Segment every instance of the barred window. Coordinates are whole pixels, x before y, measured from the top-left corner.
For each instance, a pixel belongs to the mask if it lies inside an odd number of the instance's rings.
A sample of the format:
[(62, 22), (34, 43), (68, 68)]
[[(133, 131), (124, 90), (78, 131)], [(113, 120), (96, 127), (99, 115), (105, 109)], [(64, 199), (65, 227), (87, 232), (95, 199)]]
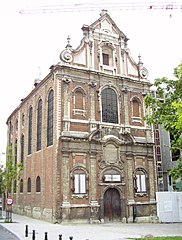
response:
[(102, 103), (102, 122), (114, 123), (117, 124), (118, 122), (118, 105), (116, 92), (112, 89), (111, 88), (107, 88), (103, 90), (101, 95)]
[(37, 116), (37, 150), (38, 152), (41, 148), (41, 144), (42, 130), (42, 100), (40, 99), (38, 103)]
[(54, 93), (52, 89), (49, 93), (48, 98), (48, 106), (47, 121), (47, 146), (49, 146), (53, 144), (53, 127), (54, 111)]
[(30, 107), (29, 112), (29, 121), (28, 136), (28, 154), (31, 154), (32, 150), (32, 107)]

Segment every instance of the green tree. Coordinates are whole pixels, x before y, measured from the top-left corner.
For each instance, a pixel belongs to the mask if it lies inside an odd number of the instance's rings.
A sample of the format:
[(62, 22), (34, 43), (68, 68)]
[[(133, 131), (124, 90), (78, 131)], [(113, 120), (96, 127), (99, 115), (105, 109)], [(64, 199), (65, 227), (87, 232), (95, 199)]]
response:
[[(151, 114), (147, 115), (145, 119), (149, 125), (153, 124), (156, 125), (158, 124), (163, 125), (164, 129), (165, 129), (173, 136), (173, 140), (171, 142), (171, 149), (174, 154), (182, 150), (182, 62), (178, 67), (174, 69), (174, 73), (175, 79), (171, 80), (165, 77), (156, 79), (154, 83), (156, 95), (150, 94), (147, 95), (144, 100), (145, 102), (145, 106), (151, 110)], [(178, 161), (177, 166), (173, 168), (170, 172), (171, 175), (175, 180), (182, 176), (182, 159), (179, 153), (178, 157), (179, 157)]]
[(1, 191), (0, 194), (1, 194), (5, 193), (6, 197), (9, 197), (9, 193), (10, 195), (12, 191), (12, 184), (14, 180), (19, 180), (21, 175), (22, 170), (23, 168), (22, 163), (16, 164), (15, 163), (13, 154), (13, 150), (12, 145), (11, 145), (7, 147), (6, 154), (6, 166), (5, 170), (0, 172), (0, 181), (1, 185), (0, 190)]

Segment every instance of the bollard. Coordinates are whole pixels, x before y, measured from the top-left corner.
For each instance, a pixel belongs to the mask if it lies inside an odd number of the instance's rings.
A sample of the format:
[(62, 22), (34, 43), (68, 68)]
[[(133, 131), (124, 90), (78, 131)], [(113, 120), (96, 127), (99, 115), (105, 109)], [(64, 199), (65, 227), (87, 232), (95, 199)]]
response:
[(59, 235), (59, 240), (62, 240), (62, 235)]
[(35, 240), (35, 230), (33, 230), (32, 235), (32, 240)]
[(25, 237), (28, 237), (28, 225), (26, 225), (25, 228)]
[(69, 239), (72, 240), (73, 240), (73, 236), (70, 236)]
[(45, 232), (45, 240), (48, 240), (48, 234), (49, 233)]

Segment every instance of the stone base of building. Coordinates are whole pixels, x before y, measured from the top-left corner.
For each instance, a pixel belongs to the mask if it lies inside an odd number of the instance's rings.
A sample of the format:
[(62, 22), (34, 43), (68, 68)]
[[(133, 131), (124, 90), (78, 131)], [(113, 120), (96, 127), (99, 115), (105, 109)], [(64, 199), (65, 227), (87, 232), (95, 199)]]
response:
[[(13, 212), (21, 215), (25, 215), (29, 217), (53, 223), (60, 223), (64, 224), (73, 223), (80, 223), (80, 224), (84, 223), (97, 224), (101, 224), (105, 223), (105, 222), (104, 218), (100, 218), (100, 206), (98, 205), (76, 205), (66, 204), (61, 207), (59, 211), (55, 212), (54, 213), (52, 209), (36, 207), (27, 206), (23, 207), (22, 205), (13, 205)], [(147, 214), (143, 216), (143, 215), (139, 215), (139, 213), (141, 214), (141, 210), (146, 213), (145, 210), (150, 211), (155, 209), (155, 205), (152, 204), (151, 206), (147, 204), (142, 207), (141, 205), (136, 207), (140, 209), (140, 211), (136, 212), (136, 214), (134, 217), (133, 213), (133, 206), (129, 205), (129, 216), (127, 217), (122, 218), (116, 221), (118, 221), (122, 223), (157, 223), (158, 219), (156, 215), (154, 213), (153, 215)]]
[(57, 222), (53, 214), (53, 213), (52, 209), (45, 208), (43, 209), (39, 207), (33, 207), (33, 208), (30, 206), (26, 206), (24, 207), (20, 205), (13, 205), (13, 213), (19, 214), (21, 215), (25, 215), (25, 216), (37, 219), (46, 221), (55, 223), (56, 222)]
[(156, 216), (145, 216), (141, 217), (136, 217), (134, 221), (133, 217), (129, 217), (128, 219), (128, 223), (134, 223), (132, 222), (137, 223), (158, 223), (159, 221), (158, 222), (158, 217)]

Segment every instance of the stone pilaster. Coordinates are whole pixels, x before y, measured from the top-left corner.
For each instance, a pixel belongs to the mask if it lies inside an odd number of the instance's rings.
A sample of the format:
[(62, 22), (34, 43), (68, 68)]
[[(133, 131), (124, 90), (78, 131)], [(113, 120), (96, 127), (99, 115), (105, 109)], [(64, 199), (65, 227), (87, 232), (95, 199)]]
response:
[(69, 168), (69, 156), (67, 154), (63, 154), (62, 159), (62, 189), (63, 201), (63, 205), (67, 205), (69, 202), (69, 196), (68, 198), (69, 194), (70, 186), (69, 182), (70, 184)]

